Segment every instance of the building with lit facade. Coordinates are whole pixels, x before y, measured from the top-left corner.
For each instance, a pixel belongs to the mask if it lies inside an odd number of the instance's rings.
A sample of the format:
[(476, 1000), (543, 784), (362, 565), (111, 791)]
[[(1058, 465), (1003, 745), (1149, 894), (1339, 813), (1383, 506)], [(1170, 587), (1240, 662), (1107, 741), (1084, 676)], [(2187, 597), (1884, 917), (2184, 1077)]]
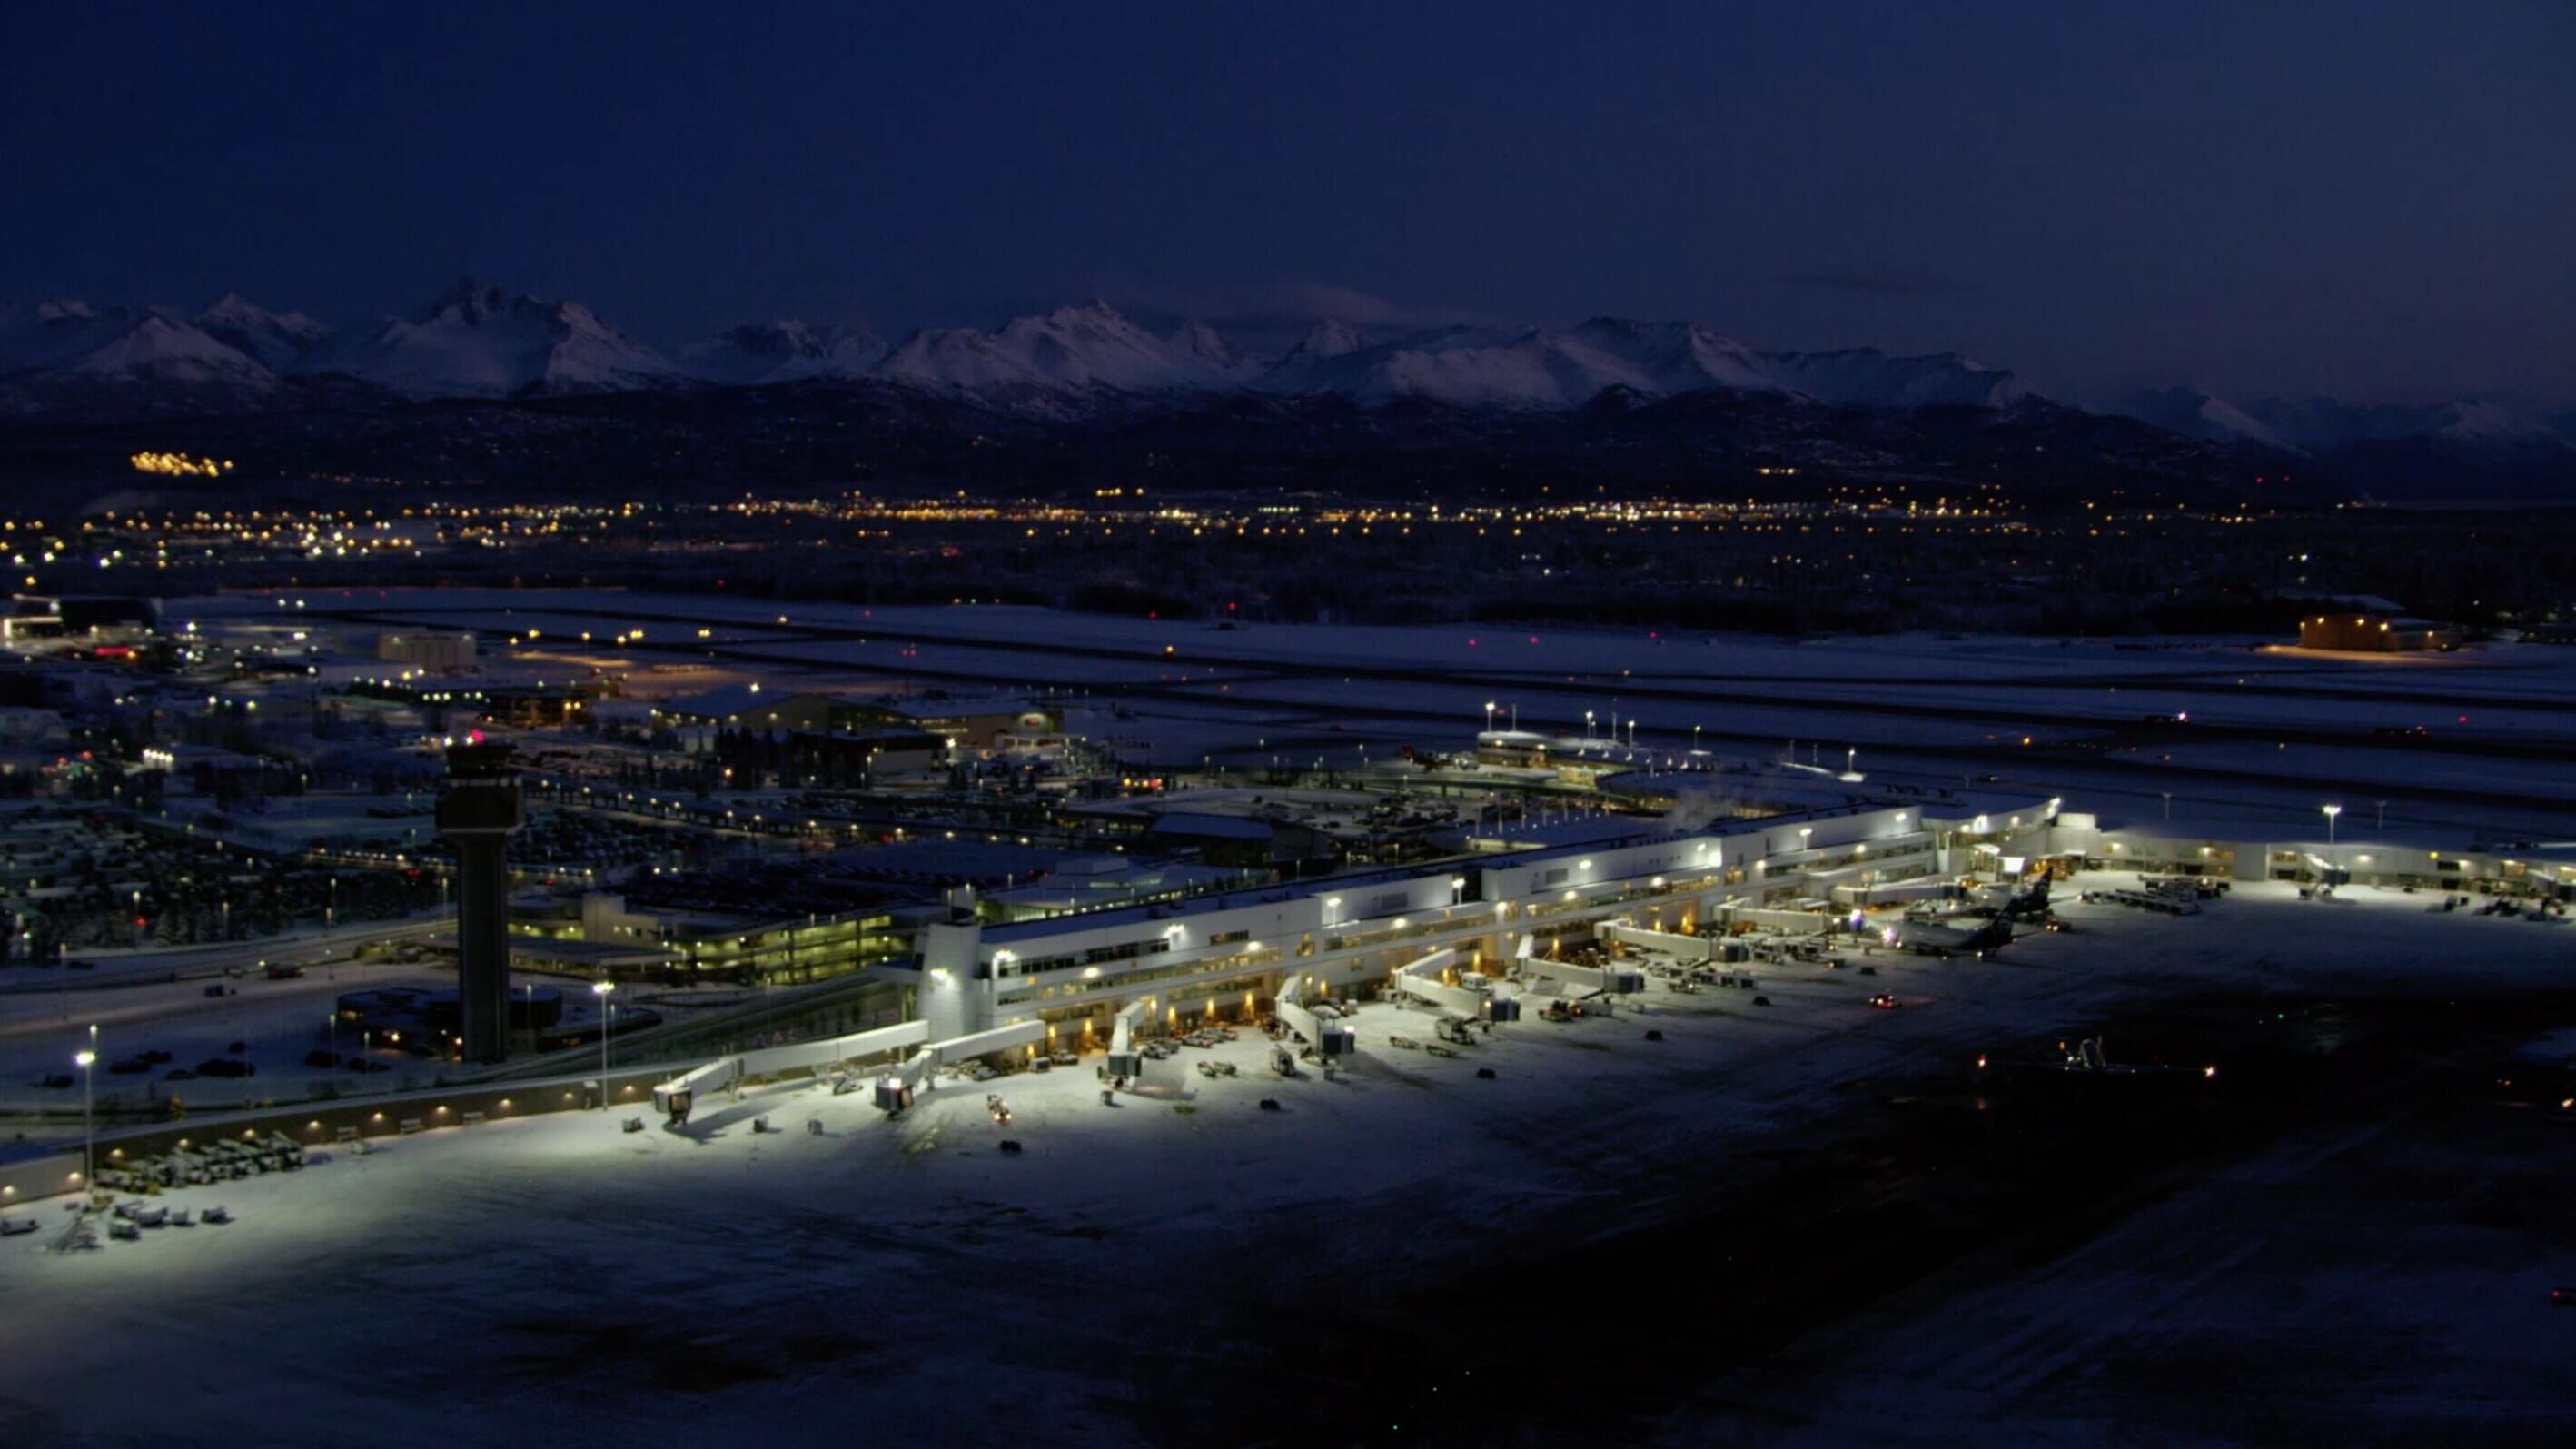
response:
[(1521, 934), (1548, 943), (1590, 939), (1596, 923), (1616, 918), (1652, 929), (1691, 932), (1724, 907), (1822, 905), (1839, 885), (2017, 868), (2051, 848), (2058, 801), (1999, 797), (1970, 803), (1942, 801), (1828, 809), (1751, 821), (1724, 820), (1681, 834), (1647, 828), (1630, 835), (1129, 906), (995, 924), (963, 909), (919, 929), (913, 963), (871, 969), (910, 986), (935, 1039), (1033, 1021), (1046, 1023), (1052, 1045), (1073, 1050), (1103, 1042), (1115, 1012), (1143, 997), (1166, 1023), (1254, 1013), (1295, 974), (1324, 996), (1370, 991), (1406, 964), (1440, 948), (1456, 949), (1462, 969), (1501, 971)]

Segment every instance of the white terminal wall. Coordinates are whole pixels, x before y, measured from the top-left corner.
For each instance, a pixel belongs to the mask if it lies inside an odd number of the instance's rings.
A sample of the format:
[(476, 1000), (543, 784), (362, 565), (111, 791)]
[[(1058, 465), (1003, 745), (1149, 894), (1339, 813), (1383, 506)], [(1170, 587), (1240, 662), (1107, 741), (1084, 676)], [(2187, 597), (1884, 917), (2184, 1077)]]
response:
[[(1188, 901), (992, 926), (966, 921), (929, 926), (921, 933), (919, 970), (894, 972), (913, 984), (935, 1039), (980, 1031), (1072, 1006), (1097, 1023), (1130, 1001), (1259, 975), (1265, 997), (1290, 973), (1306, 974), (1328, 993), (1383, 980), (1407, 960), (1448, 945), (1491, 962), (1509, 957), (1509, 939), (1528, 929), (1550, 936), (1588, 932), (1593, 921), (1626, 914), (1663, 928), (1710, 920), (1710, 909), (1724, 900), (1825, 892), (1827, 880), (1866, 870), (1878, 858), (1900, 873), (1965, 869), (1969, 840), (2028, 857), (2054, 848), (2055, 801), (2033, 799), (1942, 817), (1917, 806), (1890, 806), (1719, 824), (1699, 832), (1553, 849), (1195, 898)], [(1027, 963), (1068, 958), (1072, 963), (1032, 972)]]

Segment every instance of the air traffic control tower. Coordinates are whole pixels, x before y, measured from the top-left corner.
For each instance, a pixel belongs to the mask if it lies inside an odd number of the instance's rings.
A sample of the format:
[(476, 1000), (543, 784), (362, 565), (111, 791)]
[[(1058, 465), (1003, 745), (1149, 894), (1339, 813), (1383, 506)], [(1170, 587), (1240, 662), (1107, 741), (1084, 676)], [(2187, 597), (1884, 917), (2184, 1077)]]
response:
[(505, 743), (476, 741), (449, 747), (447, 784), (437, 804), (436, 826), (457, 853), (459, 1016), (464, 1060), (493, 1063), (505, 1057), (509, 1042), (509, 973), (507, 841), (525, 822), (518, 776), (510, 763), (513, 748)]

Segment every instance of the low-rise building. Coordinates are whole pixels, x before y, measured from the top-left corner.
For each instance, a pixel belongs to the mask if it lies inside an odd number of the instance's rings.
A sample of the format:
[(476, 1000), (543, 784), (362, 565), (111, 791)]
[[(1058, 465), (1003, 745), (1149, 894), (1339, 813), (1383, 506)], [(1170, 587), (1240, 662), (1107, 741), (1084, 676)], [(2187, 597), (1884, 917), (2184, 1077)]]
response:
[(1827, 809), (1755, 821), (1722, 821), (1679, 834), (1643, 820), (1630, 832), (1579, 843), (1201, 895), (1166, 903), (1074, 911), (1042, 918), (990, 923), (964, 911), (921, 926), (912, 963), (876, 968), (913, 989), (936, 1037), (1043, 1021), (1059, 1047), (1100, 1042), (1117, 1010), (1140, 999), (1168, 1021), (1253, 1010), (1296, 974), (1328, 996), (1376, 986), (1405, 964), (1437, 949), (1455, 949), (1464, 968), (1499, 967), (1523, 933), (1547, 941), (1587, 939), (1596, 923), (1616, 917), (1653, 930), (1690, 931), (1725, 907), (1822, 907), (1835, 884), (1918, 878), (1933, 871), (2020, 871), (2045, 853), (2057, 814), (2057, 800), (1999, 798)]
[(2425, 619), (2358, 613), (2333, 613), (2307, 616), (2300, 621), (2300, 647), (2319, 650), (2383, 653), (2456, 648), (2461, 640), (2457, 627)]
[(414, 631), (382, 633), (378, 638), (376, 656), (379, 661), (400, 664), (432, 674), (447, 674), (471, 671), (477, 666), (476, 638), (471, 632)]

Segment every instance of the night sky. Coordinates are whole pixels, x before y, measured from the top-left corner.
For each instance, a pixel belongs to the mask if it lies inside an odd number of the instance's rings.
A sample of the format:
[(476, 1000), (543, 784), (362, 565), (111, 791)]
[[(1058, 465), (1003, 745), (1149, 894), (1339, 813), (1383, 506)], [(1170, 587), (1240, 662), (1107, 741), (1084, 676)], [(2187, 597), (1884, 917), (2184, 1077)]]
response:
[(0, 115), (0, 294), (199, 304), (226, 290), (341, 320), (410, 307), (462, 272), (588, 303), (661, 345), (750, 317), (978, 323), (1098, 292), (1145, 315), (1200, 314), (1225, 326), (1336, 314), (1379, 329), (1453, 318), (1571, 322), (1599, 312), (1697, 319), (1756, 345), (1957, 348), (2064, 390), (2149, 381), (2408, 401), (2481, 393), (2565, 406), (2576, 386), (2576, 3), (2535, 3), (1619, 5), (661, 5), (14, 5)]

